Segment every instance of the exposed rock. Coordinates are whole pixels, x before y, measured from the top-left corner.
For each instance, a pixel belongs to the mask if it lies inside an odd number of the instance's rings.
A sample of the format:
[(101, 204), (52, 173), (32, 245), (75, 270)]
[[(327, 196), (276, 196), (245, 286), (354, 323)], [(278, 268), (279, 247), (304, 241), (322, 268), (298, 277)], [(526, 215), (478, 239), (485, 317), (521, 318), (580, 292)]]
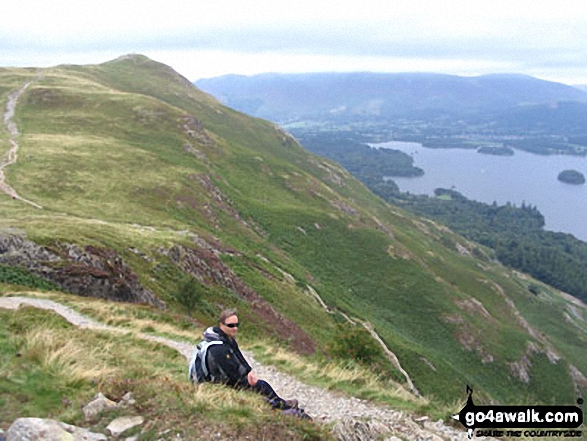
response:
[(94, 399), (83, 408), (83, 413), (86, 420), (90, 420), (100, 413), (107, 409), (116, 407), (117, 403), (106, 398), (102, 393), (98, 393)]
[(316, 291), (310, 285), (306, 285), (306, 287), (311, 296), (317, 301), (326, 312), (332, 314), (334, 313), (331, 308), (327, 305), (326, 304)]
[(318, 161), (312, 158), (308, 160), (309, 163), (327, 172), (326, 179), (337, 186), (344, 187), (345, 183), (344, 178), (348, 178), (348, 172), (341, 168), (329, 163), (325, 161)]
[(128, 430), (144, 423), (144, 418), (141, 416), (136, 416), (134, 417), (121, 417), (116, 419), (109, 424), (106, 429), (108, 430), (111, 435), (117, 438), (123, 433)]
[[(517, 378), (526, 383), (530, 381), (528, 370), (531, 365), (529, 357), (534, 353), (544, 353), (552, 364), (556, 364), (561, 358), (558, 352), (546, 336), (531, 326), (522, 315), (511, 298), (508, 298), (503, 288), (498, 284), (492, 281), (486, 280), (481, 280), (485, 283), (489, 283), (493, 290), (502, 297), (516, 318), (518, 325), (528, 333), (528, 335), (540, 343), (541, 347), (531, 342), (528, 343), (528, 349), (518, 362), (508, 363), (512, 372)], [(517, 273), (519, 278), (526, 278), (521, 273)]]
[(421, 359), (429, 368), (435, 372), (437, 371), (436, 367), (434, 366), (432, 362), (431, 362), (427, 359), (425, 357), (421, 357)]
[(65, 268), (56, 270), (53, 279), (58, 285), (66, 287), (68, 291), (75, 294), (103, 298), (111, 300), (138, 303), (145, 303), (155, 306), (162, 307), (163, 303), (156, 298), (152, 292), (142, 287), (136, 275), (115, 251), (108, 249), (89, 246), (82, 248), (76, 245), (69, 244), (64, 246), (66, 253), (65, 257), (68, 264)]
[(577, 395), (581, 396), (580, 389), (587, 390), (587, 378), (583, 374), (577, 367), (573, 365), (569, 365), (569, 372), (573, 381)]
[(378, 229), (383, 232), (389, 237), (393, 239), (395, 238), (393, 232), (389, 229), (390, 228), (380, 221), (377, 217), (373, 216), (373, 219), (376, 224)]
[(201, 151), (197, 149), (190, 143), (186, 143), (185, 145), (184, 143), (184, 149), (186, 152), (191, 154), (197, 157), (199, 160), (208, 162), (207, 156)]
[(333, 207), (342, 212), (352, 216), (354, 217), (358, 217), (359, 213), (352, 207), (348, 204), (342, 200), (331, 200), (330, 202)]
[(216, 144), (205, 129), (201, 121), (194, 117), (189, 115), (186, 115), (180, 118), (179, 123), (180, 127), (189, 138), (193, 139), (201, 145), (211, 147), (217, 147)]
[(460, 243), (456, 242), (456, 248), (459, 253), (459, 254), (470, 257), (471, 255), (470, 251), (462, 245)]
[(291, 340), (291, 344), (294, 349), (303, 353), (313, 353), (315, 350), (313, 341), (296, 323), (281, 314), (256, 292), (247, 286), (222, 260), (218, 255), (220, 251), (208, 246), (204, 248), (188, 248), (180, 245), (176, 245), (167, 250), (162, 249), (159, 251), (165, 254), (185, 272), (191, 275), (201, 283), (207, 285), (217, 285), (225, 287), (249, 303), (251, 308), (261, 320), (268, 324), (268, 332), (273, 332), (283, 339)]
[(59, 256), (54, 254), (45, 248), (40, 246), (33, 242), (25, 239), (23, 235), (13, 234), (0, 234), (0, 262), (11, 265), (31, 266), (32, 262), (36, 262), (40, 265), (43, 262), (56, 262), (60, 260)]
[(198, 182), (208, 193), (211, 199), (211, 203), (213, 207), (226, 213), (242, 225), (248, 227), (247, 223), (240, 215), (234, 206), (234, 204), (221, 190), (213, 181), (209, 175), (203, 174), (194, 174), (189, 176)]
[(490, 314), (480, 301), (473, 297), (468, 297), (470, 298), (460, 300), (456, 300), (455, 303), (463, 310), (468, 312), (472, 315), (477, 317), (481, 316), (491, 321), (495, 322), (495, 320)]
[(106, 435), (93, 433), (85, 429), (52, 420), (36, 418), (20, 418), (13, 422), (6, 435), (6, 441), (107, 441)]
[(295, 284), (296, 282), (295, 278), (290, 274), (280, 268), (276, 266), (275, 265), (275, 269), (282, 274), (283, 277), (286, 282), (290, 284)]
[(121, 400), (118, 404), (118, 407), (125, 408), (133, 405), (137, 402), (136, 401), (132, 392), (128, 392), (123, 396)]
[[(448, 314), (443, 315), (444, 322), (455, 325), (455, 331), (454, 336), (463, 348), (468, 351), (476, 351), (481, 357), (482, 364), (492, 363), (495, 357), (485, 349), (482, 344), (479, 337), (480, 333), (479, 329), (474, 327), (471, 323), (465, 320), (462, 315), (458, 313)], [(460, 308), (474, 315), (480, 314), (494, 321), (493, 316), (492, 318), (479, 301), (470, 301), (476, 299), (472, 299), (455, 302)]]
[(532, 364), (530, 358), (532, 354), (540, 352), (536, 344), (532, 342), (528, 342), (527, 350), (517, 362), (507, 363), (511, 371), (513, 376), (517, 378), (521, 381), (525, 383), (529, 383), (530, 379), (529, 371)]
[(131, 270), (114, 250), (89, 246), (83, 248), (74, 244), (57, 244), (53, 250), (43, 247), (19, 235), (7, 234), (0, 234), (0, 263), (24, 268), (39, 277), (55, 284), (64, 291), (79, 295), (135, 303), (144, 303), (163, 308), (163, 303), (155, 297), (152, 292), (142, 287), (135, 273)]

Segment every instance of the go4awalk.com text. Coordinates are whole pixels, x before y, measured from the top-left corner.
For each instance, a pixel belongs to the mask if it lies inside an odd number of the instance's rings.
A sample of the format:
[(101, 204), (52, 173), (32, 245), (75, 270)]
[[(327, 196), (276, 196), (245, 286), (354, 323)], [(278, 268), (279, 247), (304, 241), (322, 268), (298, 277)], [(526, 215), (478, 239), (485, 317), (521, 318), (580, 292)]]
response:
[[(472, 398), (472, 389), (467, 387), (469, 395), (466, 406), (457, 414), (453, 417), (466, 427), (470, 438), (474, 435), (478, 436), (501, 437), (553, 437), (562, 438), (571, 437), (578, 438), (582, 436), (582, 430), (577, 430), (583, 423), (583, 413), (581, 408), (577, 406), (509, 406), (487, 405), (479, 406), (474, 404)], [(582, 405), (584, 400), (580, 399), (576, 403)]]

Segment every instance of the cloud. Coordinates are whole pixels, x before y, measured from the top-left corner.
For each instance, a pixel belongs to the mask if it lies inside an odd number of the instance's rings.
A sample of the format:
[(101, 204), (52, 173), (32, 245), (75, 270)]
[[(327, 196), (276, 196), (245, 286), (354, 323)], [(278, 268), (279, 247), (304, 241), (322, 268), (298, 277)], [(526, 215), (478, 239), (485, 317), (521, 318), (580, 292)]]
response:
[[(523, 73), (547, 72), (564, 76), (585, 66), (587, 50), (587, 29), (582, 21), (584, 5), (581, 1), (569, 0), (556, 5), (546, 0), (505, 0), (477, 1), (463, 0), (392, 2), (381, 0), (342, 3), (331, 0), (277, 3), (271, 0), (184, 0), (139, 2), (135, 0), (117, 1), (111, 0), (75, 2), (64, 0), (41, 2), (30, 0), (4, 0), (0, 22), (0, 65), (37, 65), (41, 59), (48, 65), (62, 63), (67, 55), (75, 57), (68, 62), (78, 63), (131, 52), (163, 55), (162, 61), (179, 58), (179, 53), (190, 59), (214, 59), (232, 72), (248, 72), (253, 65), (278, 65), (287, 70), (287, 62), (304, 63), (307, 70), (326, 70), (333, 66), (372, 70), (408, 64), (415, 70), (430, 70), (449, 65), (463, 73), (479, 71), (486, 68), (501, 68)], [(300, 66), (291, 63), (288, 71), (297, 71)], [(204, 74), (196, 71), (194, 62), (191, 76)], [(239, 63), (228, 66), (228, 59)]]

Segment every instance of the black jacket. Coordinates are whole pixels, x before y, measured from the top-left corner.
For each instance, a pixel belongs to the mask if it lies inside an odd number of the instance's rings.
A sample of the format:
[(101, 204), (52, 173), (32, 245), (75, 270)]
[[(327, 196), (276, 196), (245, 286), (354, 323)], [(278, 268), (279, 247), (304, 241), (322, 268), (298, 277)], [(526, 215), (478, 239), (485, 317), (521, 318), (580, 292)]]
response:
[(207, 341), (223, 341), (222, 345), (211, 345), (208, 349), (206, 360), (210, 374), (216, 381), (225, 383), (235, 387), (248, 387), (248, 382), (247, 375), (252, 369), (241, 352), (235, 339), (228, 337), (218, 326), (207, 329), (204, 333), (204, 339)]

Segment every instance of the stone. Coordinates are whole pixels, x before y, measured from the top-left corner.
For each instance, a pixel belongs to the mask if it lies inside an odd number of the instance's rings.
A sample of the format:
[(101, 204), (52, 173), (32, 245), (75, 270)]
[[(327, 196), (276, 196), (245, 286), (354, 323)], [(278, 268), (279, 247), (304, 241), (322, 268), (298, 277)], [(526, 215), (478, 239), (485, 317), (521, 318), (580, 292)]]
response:
[(117, 438), (123, 433), (128, 430), (144, 423), (144, 418), (141, 416), (136, 416), (134, 417), (121, 417), (116, 419), (109, 424), (106, 429), (113, 436)]
[(132, 393), (133, 392), (128, 392), (123, 396), (121, 400), (118, 404), (118, 407), (125, 408), (126, 408), (135, 404), (136, 402)]
[(19, 418), (13, 422), (6, 434), (6, 441), (103, 441), (107, 441), (107, 437), (102, 434), (96, 434), (85, 429), (59, 422), (54, 420), (35, 418)]
[(420, 417), (414, 418), (414, 421), (418, 423), (422, 423), (428, 421), (429, 419), (429, 417), (425, 416)]
[(107, 399), (102, 393), (98, 393), (95, 397), (94, 400), (87, 404), (83, 409), (83, 413), (86, 420), (90, 420), (96, 417), (100, 413), (107, 409), (114, 408), (118, 405), (114, 401)]

